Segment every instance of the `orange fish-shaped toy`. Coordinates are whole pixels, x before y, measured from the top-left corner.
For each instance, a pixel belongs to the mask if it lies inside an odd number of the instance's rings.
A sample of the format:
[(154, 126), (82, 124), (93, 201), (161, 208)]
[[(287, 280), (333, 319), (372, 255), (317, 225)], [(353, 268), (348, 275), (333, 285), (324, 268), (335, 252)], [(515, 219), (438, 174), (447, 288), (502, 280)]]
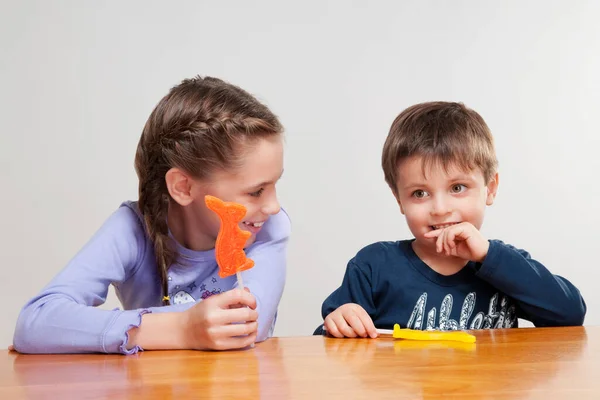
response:
[[(218, 215), (221, 221), (220, 229), (216, 239), (215, 252), (216, 258), (219, 268), (219, 277), (224, 278), (254, 267), (254, 260), (247, 258), (243, 248), (248, 238), (252, 235), (250, 232), (242, 230), (239, 225), (246, 213), (246, 209), (243, 205), (232, 202), (225, 202), (214, 196), (206, 195), (205, 200), (207, 207)], [(241, 282), (239, 274), (237, 279)]]

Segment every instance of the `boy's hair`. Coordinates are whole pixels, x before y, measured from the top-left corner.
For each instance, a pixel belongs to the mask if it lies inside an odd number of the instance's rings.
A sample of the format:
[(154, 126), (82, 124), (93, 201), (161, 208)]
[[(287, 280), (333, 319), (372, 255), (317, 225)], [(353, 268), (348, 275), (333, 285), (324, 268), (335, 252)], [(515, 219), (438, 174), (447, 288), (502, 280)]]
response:
[[(164, 297), (168, 295), (167, 269), (178, 258), (170, 237), (167, 222), (167, 214), (170, 198), (165, 179), (168, 170), (176, 167), (199, 179), (206, 178), (216, 170), (235, 168), (238, 164), (243, 144), (252, 140), (280, 135), (284, 130), (277, 117), (254, 97), (240, 88), (216, 78), (198, 76), (192, 79), (186, 79), (172, 89), (156, 106), (147, 120), (139, 141), (135, 158), (135, 167), (139, 180), (139, 207), (145, 221), (147, 232), (154, 245), (154, 250)], [(169, 304), (169, 300), (164, 300), (163, 304)]]
[(446, 169), (452, 164), (466, 170), (480, 167), (487, 185), (497, 171), (497, 162), (492, 135), (486, 123), (478, 113), (461, 103), (449, 102), (427, 102), (414, 105), (401, 112), (393, 122), (383, 148), (382, 157), (382, 163), (385, 179), (397, 198), (397, 177), (399, 162), (413, 156), (423, 157), (423, 170), (433, 163), (439, 163)]

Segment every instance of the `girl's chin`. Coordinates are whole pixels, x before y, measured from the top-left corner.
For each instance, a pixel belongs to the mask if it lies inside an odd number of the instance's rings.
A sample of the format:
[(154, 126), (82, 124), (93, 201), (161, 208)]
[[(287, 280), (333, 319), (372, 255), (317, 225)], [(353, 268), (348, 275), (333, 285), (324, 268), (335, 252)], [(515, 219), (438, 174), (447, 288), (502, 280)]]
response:
[(250, 246), (255, 242), (256, 238), (256, 237), (253, 233), (252, 235), (246, 242), (244, 246), (244, 248), (246, 248)]

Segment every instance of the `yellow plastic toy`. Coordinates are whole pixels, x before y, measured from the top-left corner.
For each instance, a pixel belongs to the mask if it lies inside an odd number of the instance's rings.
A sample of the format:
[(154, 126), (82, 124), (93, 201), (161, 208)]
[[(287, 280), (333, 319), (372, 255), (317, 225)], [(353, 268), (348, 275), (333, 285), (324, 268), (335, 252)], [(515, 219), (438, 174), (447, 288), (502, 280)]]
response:
[(467, 343), (475, 343), (477, 338), (473, 335), (462, 331), (425, 331), (409, 329), (404, 329), (400, 328), (399, 324), (395, 324), (393, 331), (377, 329), (377, 332), (381, 334), (391, 334), (394, 339), (420, 340), (423, 341), (453, 341)]

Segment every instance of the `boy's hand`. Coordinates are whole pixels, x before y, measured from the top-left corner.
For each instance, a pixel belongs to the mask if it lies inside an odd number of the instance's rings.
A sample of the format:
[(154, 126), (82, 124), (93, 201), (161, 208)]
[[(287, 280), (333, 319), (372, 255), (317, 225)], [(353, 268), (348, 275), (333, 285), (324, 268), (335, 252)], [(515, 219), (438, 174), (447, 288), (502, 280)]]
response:
[(347, 337), (354, 338), (358, 336), (376, 338), (377, 332), (372, 320), (368, 314), (360, 305), (352, 303), (348, 303), (339, 307), (325, 318), (324, 326), (328, 333), (333, 336), (339, 338)]
[(443, 229), (439, 229), (425, 233), (424, 237), (431, 238), (436, 238), (436, 251), (439, 253), (443, 252), (449, 256), (454, 256), (463, 259), (478, 262), (483, 262), (488, 252), (489, 246), (489, 241), (485, 239), (481, 233), (471, 224), (467, 222), (463, 222)]

